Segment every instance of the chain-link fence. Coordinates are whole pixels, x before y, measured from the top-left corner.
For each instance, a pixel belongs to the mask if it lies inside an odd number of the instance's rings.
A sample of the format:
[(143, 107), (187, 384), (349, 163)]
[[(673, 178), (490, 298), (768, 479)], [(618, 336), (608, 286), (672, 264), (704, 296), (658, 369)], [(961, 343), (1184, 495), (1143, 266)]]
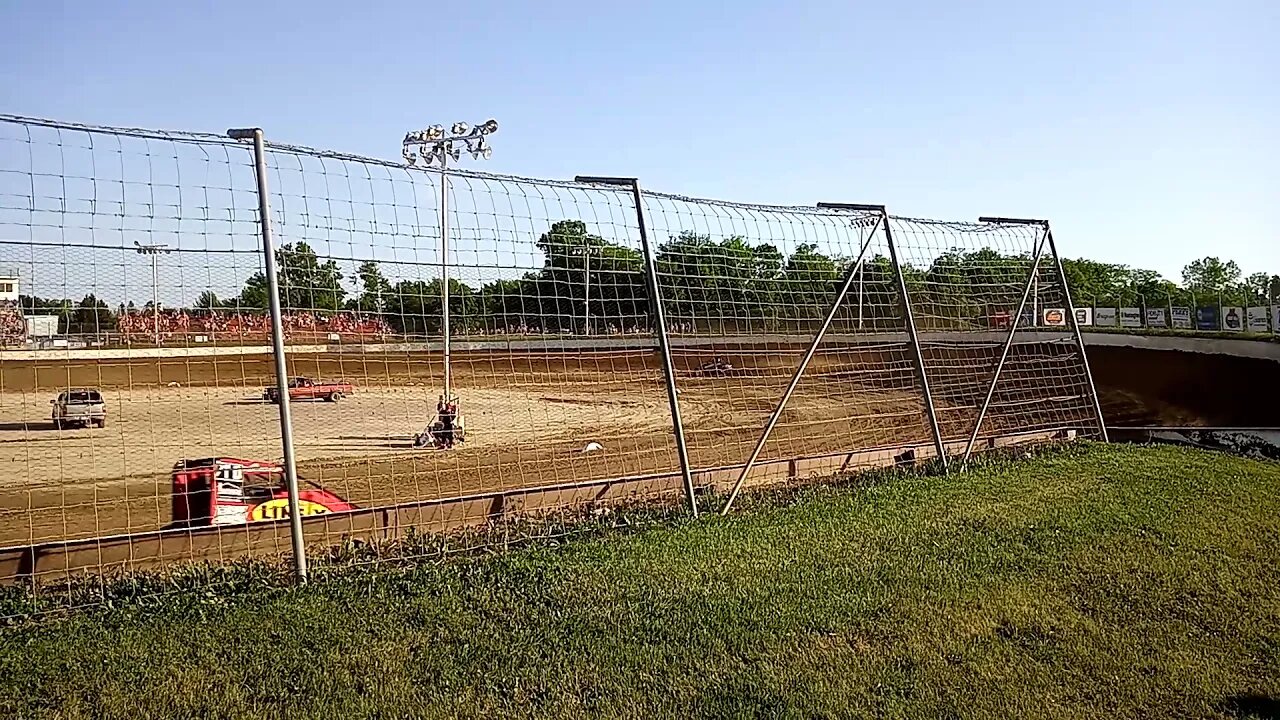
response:
[[(82, 575), (104, 583), (114, 572), (246, 559), (330, 558), (358, 544), (358, 560), (421, 555), (573, 530), (574, 521), (627, 503), (726, 511), (739, 488), (839, 474), (863, 467), (952, 459), (1004, 443), (1102, 432), (1095, 395), (1047, 222), (946, 223), (894, 217), (878, 206), (772, 207), (702, 200), (644, 191), (631, 179), (552, 181), (429, 169), (248, 139), (83, 126), (0, 116), (0, 291), (7, 345), (0, 355), (0, 465), (0, 566), (5, 580), (44, 584)], [(1042, 321), (1044, 308), (1066, 308), (1064, 322)], [(83, 591), (66, 603), (93, 602)]]

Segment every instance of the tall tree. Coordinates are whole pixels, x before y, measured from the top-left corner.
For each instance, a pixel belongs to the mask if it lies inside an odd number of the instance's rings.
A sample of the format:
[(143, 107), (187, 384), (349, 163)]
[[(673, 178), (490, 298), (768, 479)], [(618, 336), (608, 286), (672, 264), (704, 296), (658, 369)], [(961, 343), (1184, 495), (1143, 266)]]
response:
[(1193, 291), (1210, 293), (1227, 291), (1231, 286), (1239, 282), (1241, 275), (1241, 270), (1235, 262), (1229, 260), (1225, 262), (1216, 257), (1206, 257), (1187, 264), (1183, 269), (1182, 276), (1184, 286)]
[(206, 290), (199, 295), (194, 304), (194, 307), (203, 310), (215, 310), (221, 307), (221, 302), (216, 294), (212, 291)]
[(333, 312), (341, 308), (347, 291), (342, 287), (342, 276), (334, 259), (321, 261), (315, 252), (307, 243), (300, 241), (296, 243), (283, 245), (277, 253), (282, 307), (287, 310)]
[[(409, 280), (401, 281), (392, 286), (387, 297), (384, 312), (387, 321), (392, 328), (403, 334), (423, 336), (440, 334), (442, 329), (441, 283), (439, 279), (429, 281)], [(449, 282), (451, 335), (478, 330), (483, 326), (483, 305), (481, 299), (470, 286), (451, 278)]]
[(1244, 282), (1249, 304), (1265, 304), (1275, 301), (1280, 298), (1273, 290), (1280, 289), (1280, 276), (1272, 276), (1262, 271), (1248, 276)]
[(377, 262), (370, 260), (366, 260), (359, 265), (356, 275), (359, 284), (360, 292), (354, 309), (369, 313), (382, 313), (393, 286), (384, 275)]
[(593, 327), (608, 318), (624, 325), (632, 318), (648, 314), (647, 295), (644, 290), (643, 259), (637, 250), (609, 242), (590, 232), (582, 220), (563, 220), (555, 223), (537, 240), (537, 246), (545, 255), (544, 265), (533, 280), (530, 294), (536, 297), (543, 327), (548, 330), (582, 328), (588, 313), (594, 318)]
[(77, 305), (71, 316), (67, 330), (68, 334), (95, 334), (109, 332), (115, 329), (116, 325), (114, 316), (106, 302), (97, 298), (94, 294), (90, 293), (85, 296)]

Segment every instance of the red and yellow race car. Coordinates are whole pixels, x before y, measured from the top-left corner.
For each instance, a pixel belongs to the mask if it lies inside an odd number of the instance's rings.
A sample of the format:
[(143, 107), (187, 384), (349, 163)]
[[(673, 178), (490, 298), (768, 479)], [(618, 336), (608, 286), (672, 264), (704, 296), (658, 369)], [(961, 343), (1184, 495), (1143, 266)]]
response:
[[(178, 461), (172, 473), (172, 511), (174, 527), (198, 527), (283, 519), (290, 517), (283, 467), (276, 463), (223, 457)], [(311, 484), (304, 488), (299, 480), (299, 509), (302, 517), (355, 510), (354, 506), (327, 489)]]

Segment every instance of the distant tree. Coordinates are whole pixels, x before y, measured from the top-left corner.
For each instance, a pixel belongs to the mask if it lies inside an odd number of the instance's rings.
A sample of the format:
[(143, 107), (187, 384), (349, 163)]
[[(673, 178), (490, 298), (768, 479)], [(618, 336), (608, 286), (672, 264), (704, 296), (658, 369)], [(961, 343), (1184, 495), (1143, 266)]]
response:
[(342, 276), (334, 259), (322, 261), (307, 243), (301, 241), (282, 246), (277, 254), (282, 309), (297, 311), (338, 311), (342, 306), (347, 291), (341, 285)]
[[(431, 281), (409, 280), (397, 282), (389, 291), (384, 310), (384, 317), (393, 329), (403, 334), (423, 336), (442, 334), (441, 285), (439, 278)], [(449, 282), (451, 335), (483, 328), (483, 302), (471, 286), (451, 278)]]
[(72, 313), (66, 332), (70, 334), (95, 334), (109, 332), (115, 329), (116, 325), (114, 316), (106, 302), (99, 299), (93, 294), (87, 294), (76, 306)]
[(217, 296), (214, 292), (206, 290), (199, 295), (194, 304), (194, 307), (205, 310), (214, 310), (220, 308), (222, 304)]
[(1244, 280), (1245, 289), (1248, 295), (1250, 304), (1267, 304), (1273, 302), (1280, 302), (1280, 275), (1270, 275), (1264, 272), (1259, 272), (1250, 275)]
[(359, 284), (360, 292), (353, 309), (368, 313), (382, 313), (393, 286), (386, 278), (377, 262), (370, 260), (366, 260), (359, 265), (356, 275)]
[(1216, 257), (1206, 257), (1187, 264), (1183, 269), (1182, 274), (1183, 283), (1187, 288), (1196, 292), (1214, 293), (1227, 291), (1231, 287), (1239, 282), (1241, 275), (1241, 270), (1235, 262), (1229, 260), (1225, 262)]

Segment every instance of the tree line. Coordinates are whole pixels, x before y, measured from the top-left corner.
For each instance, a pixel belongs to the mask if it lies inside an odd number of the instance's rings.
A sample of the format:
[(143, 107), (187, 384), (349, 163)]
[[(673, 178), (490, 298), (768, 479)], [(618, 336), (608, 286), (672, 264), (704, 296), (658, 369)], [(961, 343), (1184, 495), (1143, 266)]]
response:
[[(497, 279), (475, 286), (453, 277), (448, 281), (453, 332), (595, 332), (649, 330), (651, 312), (643, 257), (638, 250), (605, 240), (579, 219), (556, 221), (535, 243), (544, 258), (543, 266), (518, 278)], [(788, 255), (771, 244), (753, 245), (737, 235), (720, 239), (685, 231), (658, 245), (654, 260), (668, 324), (731, 331), (805, 329), (821, 319), (854, 258), (823, 254), (815, 244), (800, 244)], [(284, 311), (329, 314), (346, 311), (381, 317), (395, 332), (405, 335), (439, 335), (441, 328), (441, 280), (388, 279), (378, 262), (365, 261), (356, 268), (350, 290), (336, 260), (320, 257), (306, 242), (295, 242), (276, 251), (281, 300)], [(1280, 275), (1256, 273), (1245, 278), (1236, 262), (1208, 256), (1184, 266), (1180, 285), (1153, 271), (1085, 259), (1063, 259), (1064, 273), (1076, 305), (1127, 306), (1255, 305), (1280, 300)], [(1016, 306), (1027, 278), (1029, 258), (986, 249), (943, 252), (926, 267), (903, 266), (903, 278), (922, 326), (952, 327)], [(890, 259), (878, 254), (865, 260), (854, 290), (837, 315), (837, 323), (892, 327), (900, 324), (897, 279)], [(90, 293), (78, 302), (21, 296), (23, 313), (59, 315), (59, 331), (72, 334), (110, 332), (119, 313), (151, 310), (151, 304), (110, 306)], [(222, 298), (206, 290), (193, 303), (195, 312), (260, 313), (268, 307), (267, 279), (260, 271), (249, 277), (236, 297)], [(1048, 263), (1043, 263), (1037, 297), (1045, 304), (1064, 302)]]

